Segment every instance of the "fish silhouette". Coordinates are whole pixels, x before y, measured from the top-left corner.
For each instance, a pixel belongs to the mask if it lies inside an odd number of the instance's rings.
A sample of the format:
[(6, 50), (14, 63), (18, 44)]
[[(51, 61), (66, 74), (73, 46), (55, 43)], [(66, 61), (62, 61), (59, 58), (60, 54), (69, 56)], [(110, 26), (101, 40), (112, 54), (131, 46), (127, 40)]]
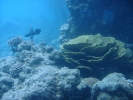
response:
[(29, 33), (25, 35), (25, 37), (29, 37), (29, 36), (33, 37), (33, 35), (35, 35), (40, 34), (41, 30), (40, 28), (39, 30), (39, 28), (34, 31), (32, 27), (31, 26), (30, 31)]

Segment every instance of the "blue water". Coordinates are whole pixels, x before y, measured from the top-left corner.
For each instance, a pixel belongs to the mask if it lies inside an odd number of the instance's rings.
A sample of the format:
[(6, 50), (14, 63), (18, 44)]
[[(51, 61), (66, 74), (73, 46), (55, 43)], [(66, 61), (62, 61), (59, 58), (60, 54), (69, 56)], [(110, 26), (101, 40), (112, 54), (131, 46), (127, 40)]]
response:
[(66, 6), (65, 0), (0, 0), (0, 57), (8, 56), (11, 54), (10, 49), (6, 42), (11, 38), (17, 36), (22, 36), (24, 40), (28, 40), (30, 38), (25, 38), (24, 35), (28, 33), (30, 29), (30, 27), (33, 27), (34, 29), (39, 28), (42, 30), (40, 34), (34, 37), (34, 42), (37, 43), (43, 41), (44, 41), (48, 44), (55, 46), (56, 49), (57, 47), (59, 34), (59, 30), (62, 24), (66, 22), (69, 16), (69, 14), (68, 10)]

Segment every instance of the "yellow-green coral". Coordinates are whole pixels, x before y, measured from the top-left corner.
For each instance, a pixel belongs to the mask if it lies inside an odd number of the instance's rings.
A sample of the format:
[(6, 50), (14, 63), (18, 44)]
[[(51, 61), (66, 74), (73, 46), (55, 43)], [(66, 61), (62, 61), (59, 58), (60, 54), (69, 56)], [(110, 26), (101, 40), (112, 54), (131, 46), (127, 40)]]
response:
[(125, 48), (125, 46), (123, 42), (119, 41), (112, 37), (104, 37), (99, 34), (95, 35), (86, 35), (80, 36), (76, 38), (71, 40), (68, 42), (63, 44), (62, 47), (63, 54), (64, 58), (65, 61), (72, 65), (75, 65), (75, 68), (79, 68), (81, 69), (83, 67), (76, 67), (79, 66), (84, 66), (84, 68), (88, 66), (90, 66), (88, 68), (92, 67), (90, 65), (94, 66), (100, 64), (104, 64), (108, 65), (110, 63), (108, 62), (113, 62), (113, 64), (118, 64), (118, 61), (121, 60), (120, 64), (121, 63), (132, 63), (132, 61), (130, 60), (132, 56), (132, 51), (129, 49)]

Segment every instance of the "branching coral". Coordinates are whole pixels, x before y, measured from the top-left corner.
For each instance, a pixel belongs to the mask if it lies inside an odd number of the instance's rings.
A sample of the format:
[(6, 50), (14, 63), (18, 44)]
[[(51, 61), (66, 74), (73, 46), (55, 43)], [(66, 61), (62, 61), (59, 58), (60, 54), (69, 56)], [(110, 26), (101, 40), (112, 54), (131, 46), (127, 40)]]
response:
[(16, 36), (18, 37), (10, 38), (12, 39), (8, 40), (8, 43), (7, 41), (8, 45), (12, 46), (13, 47), (17, 47), (22, 41), (22, 37), (20, 36)]
[(11, 50), (13, 53), (17, 52), (17, 48), (18, 46), (22, 41), (22, 37), (21, 36), (17, 36), (17, 37), (12, 38), (9, 40), (7, 42), (8, 45), (11, 46)]

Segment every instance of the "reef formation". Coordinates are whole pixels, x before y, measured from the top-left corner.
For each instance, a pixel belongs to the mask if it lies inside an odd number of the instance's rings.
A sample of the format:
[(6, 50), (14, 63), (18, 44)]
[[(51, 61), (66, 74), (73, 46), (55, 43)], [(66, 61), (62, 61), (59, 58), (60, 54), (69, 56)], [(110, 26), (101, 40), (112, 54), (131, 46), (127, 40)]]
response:
[[(66, 67), (62, 66), (58, 66), (58, 63), (62, 63), (60, 62), (59, 62), (55, 64), (55, 60), (60, 60), (60, 53), (44, 42), (41, 43), (37, 45), (32, 45), (34, 44), (30, 42), (32, 41), (23, 41), (16, 47), (18, 47), (16, 52), (14, 56), (12, 56), (5, 58), (1, 58), (0, 61), (0, 87), (1, 91), (0, 92), (0, 96), (1, 100), (15, 99), (16, 100), (50, 100), (48, 99), (57, 100), (67, 100), (71, 99), (76, 100), (90, 98), (90, 95), (89, 96), (88, 93), (90, 94), (91, 93), (91, 88), (83, 84), (80, 75), (80, 71), (77, 69), (70, 69)], [(95, 81), (91, 84), (93, 84), (98, 81)], [(84, 94), (85, 90), (87, 92)]]
[(133, 15), (133, 11), (132, 7), (133, 1), (131, 0), (130, 1), (124, 0), (66, 0), (67, 5), (68, 9), (70, 12), (70, 18), (69, 18), (67, 23), (63, 24), (60, 30), (60, 38), (59, 38), (61, 43), (65, 42), (65, 41), (76, 37), (81, 35), (92, 34), (100, 33), (103, 35), (116, 37), (116, 38), (128, 43), (133, 43), (133, 39), (129, 37), (133, 37), (133, 28), (132, 30), (133, 24), (133, 19), (132, 21)]
[[(132, 76), (132, 70), (129, 65), (132, 65), (132, 51), (124, 46), (124, 43), (119, 41), (112, 37), (104, 37), (99, 34), (96, 35), (86, 35), (80, 36), (65, 43), (61, 45), (61, 50), (56, 50), (49, 45), (44, 42), (36, 45), (29, 41), (23, 41), (17, 45), (17, 50), (14, 56), (9, 57), (0, 59), (0, 86), (1, 90), (0, 95), (1, 100), (11, 99), (22, 100), (47, 100), (51, 99), (56, 100), (100, 100), (107, 99), (105, 100), (113, 99), (117, 99), (121, 100), (125, 99), (133, 100), (132, 94), (133, 90), (133, 77), (129, 77), (132, 79), (127, 79), (124, 77)], [(129, 71), (130, 69), (130, 73), (123, 73)]]
[[(111, 0), (66, 0), (67, 5), (70, 12), (71, 17), (66, 24), (62, 25), (60, 30), (61, 34), (59, 38), (61, 43), (60, 50), (55, 50), (52, 46), (48, 45), (44, 42), (38, 44), (34, 44), (33, 41), (25, 41), (20, 37), (16, 37), (9, 40), (8, 43), (14, 55), (6, 58), (0, 58), (0, 99), (3, 100), (133, 100), (133, 55), (132, 51), (124, 43), (113, 37), (107, 35), (111, 33), (114, 34), (119, 31), (115, 28), (123, 27), (123, 24), (120, 24), (117, 22), (123, 21), (120, 23), (126, 23), (121, 19), (117, 21), (121, 16), (116, 13), (122, 14), (123, 10), (127, 14), (133, 10), (128, 10), (128, 12), (124, 10), (115, 9), (116, 5), (120, 4), (117, 8), (121, 7), (129, 9), (130, 7), (128, 8), (122, 3), (115, 0), (109, 1)], [(108, 12), (114, 13), (114, 20), (112, 23), (112, 19), (107, 19), (102, 16)], [(31, 36), (31, 40), (33, 39), (33, 35), (41, 33), (40, 29), (33, 31), (31, 27), (31, 32), (25, 36)], [(130, 25), (123, 29), (125, 30), (120, 30), (119, 34), (123, 31), (128, 30), (133, 22), (128, 20), (126, 24)], [(130, 29), (126, 34), (129, 34)], [(102, 8), (101, 5), (105, 5)], [(133, 15), (131, 14), (129, 18)], [(115, 27), (110, 27), (113, 25)], [(101, 34), (96, 34), (100, 32)]]
[(102, 78), (106, 75), (110, 73), (115, 71), (118, 72), (123, 72), (123, 74), (125, 70), (125, 73), (131, 69), (130, 66), (132, 65), (133, 61), (133, 56), (132, 52), (129, 48), (125, 48), (125, 44), (123, 42), (119, 41), (112, 37), (104, 37), (99, 34), (95, 35), (83, 35), (73, 39), (61, 45), (63, 58), (66, 63), (69, 67), (70, 68), (75, 68), (80, 70), (81, 72), (81, 77), (83, 74), (84, 78), (86, 75), (87, 77), (92, 75), (98, 78)]

